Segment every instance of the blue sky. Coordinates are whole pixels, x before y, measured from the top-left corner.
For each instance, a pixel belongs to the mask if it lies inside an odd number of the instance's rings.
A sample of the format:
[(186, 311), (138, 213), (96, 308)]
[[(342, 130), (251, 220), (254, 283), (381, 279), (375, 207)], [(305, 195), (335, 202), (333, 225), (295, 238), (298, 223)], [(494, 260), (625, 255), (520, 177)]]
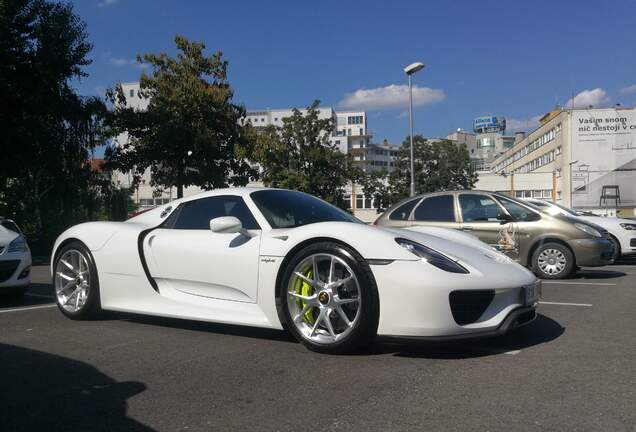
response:
[(119, 81), (137, 81), (142, 70), (133, 60), (138, 53), (155, 52), (175, 53), (174, 40), (175, 33), (205, 43), (209, 52), (220, 49), (229, 63), (229, 80), (235, 91), (235, 100), (250, 109), (304, 107), (319, 98), (324, 106), (366, 109), (375, 141), (401, 142), (407, 134), (405, 76), (401, 68), (414, 61), (426, 62), (426, 69), (416, 75), (414, 130), (427, 136), (443, 136), (458, 128), (471, 129), (473, 117), (486, 114), (504, 114), (513, 130), (533, 127), (538, 116), (550, 110), (556, 102), (564, 105), (576, 94), (574, 105), (636, 104), (636, 56), (635, 1), (456, 1), (247, 1), (85, 0), (74, 2), (75, 10), (87, 24), (94, 62), (86, 69), (90, 76), (76, 83), (81, 95), (99, 94)]

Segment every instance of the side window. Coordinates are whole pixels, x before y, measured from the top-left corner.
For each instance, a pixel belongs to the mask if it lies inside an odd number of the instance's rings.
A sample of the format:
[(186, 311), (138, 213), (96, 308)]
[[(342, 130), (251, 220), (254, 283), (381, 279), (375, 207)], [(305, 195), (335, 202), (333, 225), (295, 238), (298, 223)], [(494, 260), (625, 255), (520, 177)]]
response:
[(401, 220), (406, 221), (409, 217), (411, 212), (415, 206), (419, 201), (419, 199), (415, 199), (409, 201), (392, 211), (389, 217), (390, 220)]
[(455, 215), (452, 195), (441, 195), (424, 199), (416, 209), (414, 213), (414, 220), (419, 221), (432, 221), (455, 222)]
[(209, 230), (209, 220), (217, 217), (228, 216), (233, 216), (238, 218), (245, 229), (260, 229), (252, 214), (240, 196), (216, 196), (214, 197), (202, 198), (185, 203), (179, 211), (172, 229), (204, 230)]
[(459, 202), (462, 214), (463, 222), (470, 222), (484, 221), (489, 222), (498, 222), (497, 218), (500, 212), (500, 208), (496, 202), (493, 199), (486, 195), (472, 194), (459, 194)]
[(540, 216), (536, 213), (508, 199), (501, 197), (497, 197), (499, 201), (513, 218), (517, 221), (535, 221), (540, 219)]

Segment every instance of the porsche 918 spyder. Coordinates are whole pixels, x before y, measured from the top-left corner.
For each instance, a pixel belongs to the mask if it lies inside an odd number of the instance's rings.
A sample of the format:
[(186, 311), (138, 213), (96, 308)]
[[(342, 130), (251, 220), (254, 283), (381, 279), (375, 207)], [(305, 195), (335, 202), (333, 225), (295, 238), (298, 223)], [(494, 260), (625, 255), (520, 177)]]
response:
[(58, 238), (53, 248), (51, 269), (58, 307), (67, 317), (84, 320), (108, 310), (286, 330), (312, 350), (328, 353), (349, 352), (371, 341), (376, 335), (433, 340), (499, 335), (533, 320), (542, 285), (529, 271), (470, 235), (440, 228), (422, 228), (418, 231), (367, 226), (346, 212), (306, 193), (265, 188), (233, 188), (217, 190), (180, 199), (122, 222), (88, 222), (70, 228)]

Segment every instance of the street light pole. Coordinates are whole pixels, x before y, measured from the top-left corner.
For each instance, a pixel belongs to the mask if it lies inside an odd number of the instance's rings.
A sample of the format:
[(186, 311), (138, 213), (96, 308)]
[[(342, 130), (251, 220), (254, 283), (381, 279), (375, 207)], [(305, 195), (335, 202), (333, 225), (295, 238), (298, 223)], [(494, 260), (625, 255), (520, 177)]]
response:
[(409, 127), (410, 149), (410, 195), (412, 198), (415, 194), (414, 158), (413, 128), (413, 109), (412, 86), (412, 75), (417, 72), (423, 69), (425, 65), (419, 62), (416, 62), (406, 67), (404, 70), (408, 77), (409, 97)]
[(409, 96), (409, 127), (410, 149), (410, 195), (412, 198), (415, 194), (414, 166), (414, 155), (413, 132), (413, 114), (412, 91), (412, 81), (411, 74), (408, 74)]

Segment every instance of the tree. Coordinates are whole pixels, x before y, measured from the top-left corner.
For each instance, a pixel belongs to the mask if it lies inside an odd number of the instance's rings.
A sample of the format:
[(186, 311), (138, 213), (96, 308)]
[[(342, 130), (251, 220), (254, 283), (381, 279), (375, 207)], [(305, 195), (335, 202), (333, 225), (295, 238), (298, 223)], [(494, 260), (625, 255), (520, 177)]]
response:
[(72, 80), (86, 76), (83, 67), (89, 64), (88, 54), (93, 46), (88, 42), (85, 24), (74, 14), (71, 4), (36, 0), (2, 0), (0, 4), (0, 122), (2, 133), (0, 152), (0, 214), (17, 219), (29, 236), (32, 244), (42, 244), (45, 249), (62, 229), (87, 217), (90, 198), (87, 192), (93, 185), (93, 178), (88, 161), (94, 148), (103, 142), (102, 118), (105, 112), (103, 103), (95, 98), (83, 98), (76, 94), (71, 84)]
[[(471, 189), (477, 180), (477, 175), (471, 168), (469, 154), (465, 145), (458, 145), (449, 140), (441, 140), (429, 141), (420, 135), (414, 137), (414, 156), (415, 190), (416, 194), (420, 194), (438, 191), (457, 189)], [(390, 174), (388, 180), (391, 199), (394, 203), (409, 196), (410, 184), (410, 144), (407, 138), (402, 144), (397, 154), (394, 171)]]
[(357, 178), (357, 170), (352, 164), (349, 156), (342, 153), (329, 139), (335, 127), (332, 118), (320, 119), (318, 109), (319, 101), (315, 100), (307, 109), (305, 114), (295, 108), (291, 117), (284, 118), (282, 127), (271, 125), (257, 132), (252, 157), (261, 167), (261, 176), (265, 185), (302, 191), (319, 197), (333, 204), (346, 208), (344, 197), (344, 189), (347, 183)]
[(151, 173), (151, 185), (159, 187), (177, 187), (177, 197), (183, 197), (183, 187), (194, 185), (207, 189), (247, 184), (257, 174), (244, 157), (249, 151), (250, 142), (246, 127), (241, 125), (245, 112), (244, 108), (232, 102), (233, 92), (227, 80), (228, 61), (223, 60), (220, 50), (206, 57), (203, 43), (191, 42), (180, 36), (176, 36), (175, 42), (179, 52), (175, 59), (165, 54), (146, 54), (138, 59), (154, 68), (150, 75), (142, 74), (140, 81), (140, 96), (149, 101), (147, 110), (137, 110), (126, 106), (121, 86), (109, 90), (108, 97), (114, 107), (109, 123), (114, 134), (127, 132), (129, 138), (128, 143), (107, 151), (108, 166), (125, 172), (132, 171), (136, 183), (148, 168)]

